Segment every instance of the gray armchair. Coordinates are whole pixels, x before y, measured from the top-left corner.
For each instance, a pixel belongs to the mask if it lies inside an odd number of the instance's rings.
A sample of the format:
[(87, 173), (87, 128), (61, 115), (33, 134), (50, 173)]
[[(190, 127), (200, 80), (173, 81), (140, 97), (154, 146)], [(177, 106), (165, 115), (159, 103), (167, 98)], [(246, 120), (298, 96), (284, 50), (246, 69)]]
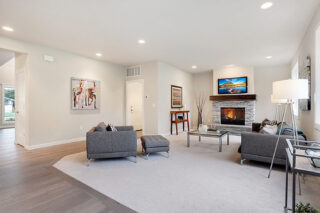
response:
[(136, 157), (137, 153), (137, 137), (135, 132), (132, 126), (119, 126), (115, 128), (119, 131), (96, 131), (96, 127), (92, 128), (86, 135), (86, 142), (87, 154), (88, 164), (91, 159), (111, 158), (128, 157), (132, 156)]

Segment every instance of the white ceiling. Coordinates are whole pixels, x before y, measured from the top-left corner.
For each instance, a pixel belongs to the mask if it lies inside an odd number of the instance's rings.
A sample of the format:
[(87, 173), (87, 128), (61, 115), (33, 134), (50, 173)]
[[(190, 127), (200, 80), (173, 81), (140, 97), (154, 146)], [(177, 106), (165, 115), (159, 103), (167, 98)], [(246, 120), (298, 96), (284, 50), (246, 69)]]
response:
[[(198, 66), (197, 71), (203, 71), (227, 64), (237, 64), (259, 66), (265, 66), (289, 63), (298, 47), (312, 17), (319, 5), (319, 0), (273, 0), (274, 6), (268, 10), (261, 10), (260, 5), (266, 0), (30, 0), (26, 1), (16, 0), (0, 0), (0, 26), (7, 25), (12, 27), (16, 30), (12, 33), (0, 30), (3, 35), (66, 50), (86, 56), (96, 58), (95, 53), (100, 51), (103, 55), (100, 59), (124, 65), (132, 65), (154, 60), (164, 61), (185, 70), (190, 71), (193, 64)], [(147, 43), (143, 46), (136, 43), (138, 39), (145, 39)], [(269, 55), (274, 57), (269, 60), (264, 58)]]
[(14, 57), (14, 53), (6, 50), (0, 49), (0, 66), (1, 66), (7, 62)]

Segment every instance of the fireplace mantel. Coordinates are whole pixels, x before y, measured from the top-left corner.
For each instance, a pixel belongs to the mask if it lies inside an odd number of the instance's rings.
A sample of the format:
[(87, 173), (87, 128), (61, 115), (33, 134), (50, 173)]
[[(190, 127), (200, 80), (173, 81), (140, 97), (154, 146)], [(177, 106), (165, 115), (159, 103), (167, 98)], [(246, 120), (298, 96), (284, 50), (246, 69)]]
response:
[(256, 94), (249, 94), (245, 95), (218, 95), (210, 96), (210, 100), (213, 101), (252, 101), (256, 100)]

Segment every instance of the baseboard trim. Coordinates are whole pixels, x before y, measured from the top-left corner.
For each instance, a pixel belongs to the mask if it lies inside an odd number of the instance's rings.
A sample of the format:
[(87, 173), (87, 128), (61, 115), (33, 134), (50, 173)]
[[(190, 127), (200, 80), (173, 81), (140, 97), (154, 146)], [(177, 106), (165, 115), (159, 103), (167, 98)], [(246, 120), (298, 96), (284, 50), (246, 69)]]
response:
[(36, 149), (49, 147), (52, 146), (60, 145), (70, 143), (76, 142), (83, 141), (87, 138), (84, 137), (81, 137), (77, 138), (67, 139), (55, 141), (41, 144), (36, 145), (26, 146), (24, 147), (28, 150), (32, 150)]

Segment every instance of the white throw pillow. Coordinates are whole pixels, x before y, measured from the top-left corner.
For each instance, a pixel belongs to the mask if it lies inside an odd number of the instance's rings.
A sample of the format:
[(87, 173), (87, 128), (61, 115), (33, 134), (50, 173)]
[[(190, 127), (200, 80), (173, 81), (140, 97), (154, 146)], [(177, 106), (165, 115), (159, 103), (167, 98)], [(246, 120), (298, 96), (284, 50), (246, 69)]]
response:
[(271, 135), (276, 135), (278, 129), (277, 125), (272, 125), (274, 126), (269, 125), (265, 125), (267, 126), (263, 127), (263, 133)]

